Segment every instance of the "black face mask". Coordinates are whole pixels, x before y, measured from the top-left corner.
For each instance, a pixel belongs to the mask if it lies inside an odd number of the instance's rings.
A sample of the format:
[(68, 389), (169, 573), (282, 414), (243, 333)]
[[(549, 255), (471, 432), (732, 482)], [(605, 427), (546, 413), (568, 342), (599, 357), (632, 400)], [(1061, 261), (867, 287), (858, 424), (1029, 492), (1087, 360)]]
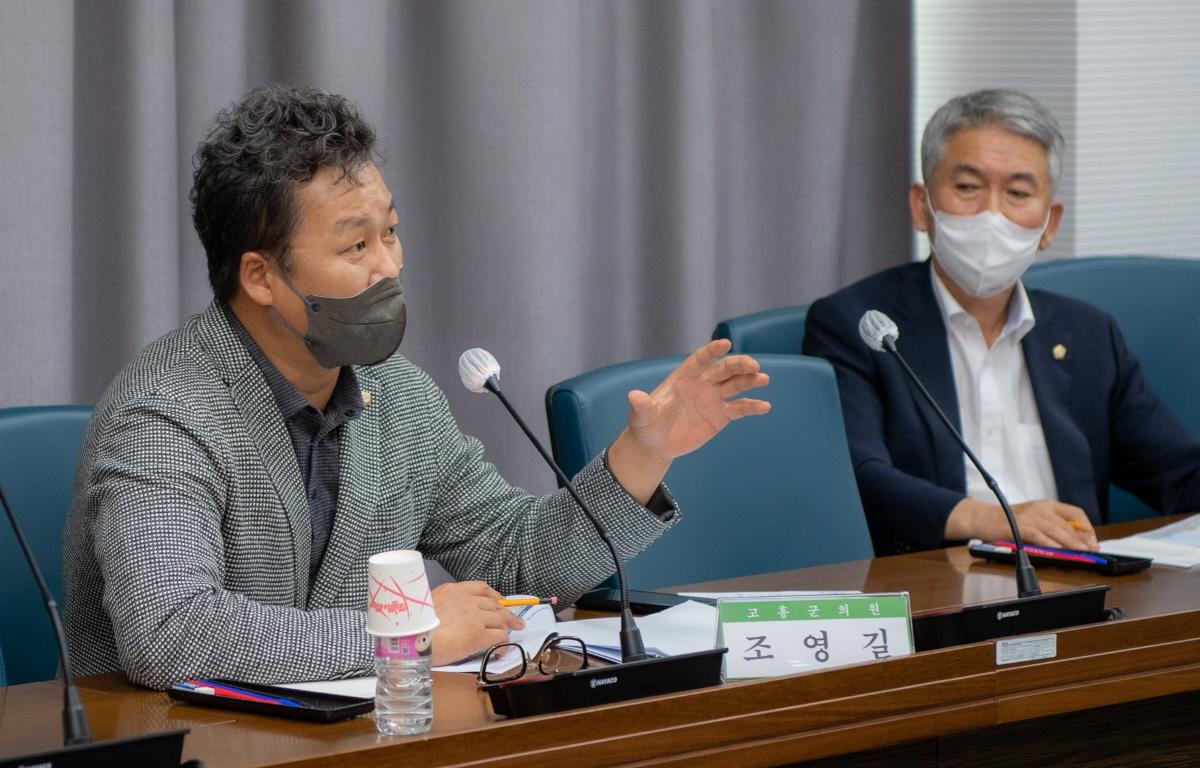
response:
[(347, 298), (332, 298), (301, 294), (286, 276), (280, 273), (285, 283), (305, 304), (308, 325), (306, 334), (302, 334), (292, 326), (272, 307), (273, 311), (286, 328), (303, 341), (318, 363), (328, 369), (347, 365), (373, 365), (388, 359), (400, 345), (406, 328), (406, 306), (399, 277), (383, 278), (358, 294)]

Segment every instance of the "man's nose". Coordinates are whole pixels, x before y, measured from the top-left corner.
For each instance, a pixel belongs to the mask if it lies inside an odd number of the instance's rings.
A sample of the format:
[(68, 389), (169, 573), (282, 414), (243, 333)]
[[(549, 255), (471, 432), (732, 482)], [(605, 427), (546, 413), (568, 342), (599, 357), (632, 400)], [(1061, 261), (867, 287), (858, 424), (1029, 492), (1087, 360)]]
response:
[(1003, 189), (993, 189), (990, 193), (988, 203), (989, 210), (992, 212), (1001, 212), (1003, 201)]
[(371, 285), (381, 279), (399, 277), (401, 265), (393, 256), (390, 249), (381, 244), (374, 250), (371, 268)]

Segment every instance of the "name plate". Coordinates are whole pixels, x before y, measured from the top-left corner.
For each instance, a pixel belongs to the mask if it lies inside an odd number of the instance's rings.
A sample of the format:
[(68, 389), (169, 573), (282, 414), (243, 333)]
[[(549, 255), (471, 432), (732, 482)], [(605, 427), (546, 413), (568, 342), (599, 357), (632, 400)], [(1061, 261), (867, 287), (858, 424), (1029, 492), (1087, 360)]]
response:
[(911, 654), (914, 650), (908, 592), (864, 595), (836, 595), (805, 597), (767, 597), (722, 599), (718, 601), (718, 645), (730, 648), (725, 658), (725, 679), (732, 680), (780, 676)]

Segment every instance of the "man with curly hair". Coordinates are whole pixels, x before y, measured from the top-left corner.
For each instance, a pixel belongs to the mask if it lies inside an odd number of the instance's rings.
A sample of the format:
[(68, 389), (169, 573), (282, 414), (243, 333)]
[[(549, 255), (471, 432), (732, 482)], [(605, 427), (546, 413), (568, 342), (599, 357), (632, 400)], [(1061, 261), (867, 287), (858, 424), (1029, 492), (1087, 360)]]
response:
[[(613, 566), (590, 524), (562, 491), (538, 499), (509, 484), (483, 459), (481, 444), (460, 432), (436, 383), (396, 351), (404, 334), (405, 308), (400, 278), (403, 257), (393, 199), (374, 161), (374, 131), (345, 99), (309, 88), (274, 85), (257, 89), (222, 114), (198, 151), (191, 200), (215, 298), (207, 310), (152, 344), (117, 377), (98, 404), (87, 432), (64, 541), (65, 622), (77, 675), (122, 669), (133, 681), (156, 689), (192, 677), (222, 677), (264, 683), (363, 675), (373, 668), (373, 647), (365, 631), (367, 558), (380, 551), (417, 548), (461, 581), (433, 589), (432, 598), (441, 623), (434, 633), (434, 663), (448, 663), (503, 640), (521, 621), (497, 603), (501, 591), (559, 595), (569, 601), (610, 574)], [(767, 382), (754, 359), (730, 355), (726, 342), (711, 342), (694, 353), (651, 393), (631, 391), (629, 425), (607, 450), (581, 471), (575, 482), (609, 526), (621, 557), (630, 558), (680, 519), (661, 481), (672, 459), (704, 444), (731, 420), (768, 411), (766, 402), (734, 396)]]

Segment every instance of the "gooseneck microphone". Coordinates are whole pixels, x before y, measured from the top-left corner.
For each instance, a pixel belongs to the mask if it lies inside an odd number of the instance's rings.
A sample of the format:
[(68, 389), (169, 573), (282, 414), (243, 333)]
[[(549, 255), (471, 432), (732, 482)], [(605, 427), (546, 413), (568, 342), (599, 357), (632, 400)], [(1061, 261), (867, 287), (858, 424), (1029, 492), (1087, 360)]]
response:
[(459, 372), (462, 382), (467, 389), (476, 393), (490, 392), (497, 397), (589, 520), (607, 547), (615, 564), (620, 593), (621, 617), (620, 641), (623, 663), (648, 659), (640, 631), (632, 615), (623, 565), (607, 529), (579, 494), (574, 485), (547, 451), (506, 397), (499, 384), (500, 366), (493, 354), (479, 348), (472, 348), (461, 354), (459, 361)]
[(460, 376), (466, 388), (477, 393), (490, 392), (497, 396), (596, 530), (609, 550), (616, 568), (621, 602), (620, 639), (622, 662), (611, 666), (595, 667), (557, 674), (541, 680), (522, 680), (488, 687), (493, 710), (500, 716), (515, 717), (554, 712), (720, 684), (722, 663), (727, 647), (662, 657), (650, 657), (646, 652), (630, 607), (624, 568), (606, 528), (503, 394), (499, 384), (500, 366), (493, 356), (481, 349), (471, 349), (461, 355), (459, 363)]
[(26, 539), (9, 505), (2, 488), (0, 488), (0, 501), (10, 524), (39, 589), (55, 635), (64, 679), (64, 708), (62, 713), (64, 740), (66, 746), (91, 743), (90, 728), (75, 683), (64, 633), (54, 597), (48, 587)]
[[(49, 751), (19, 756), (0, 756), (0, 768), (19, 768), (23, 766), (52, 766), (66, 768), (137, 765), (146, 768), (179, 768), (184, 738), (190, 729), (183, 729), (94, 742), (75, 682), (64, 632), (55, 599), (47, 585), (26, 538), (0, 486), (0, 502), (40, 591), (55, 635), (64, 682), (64, 709), (62, 714), (64, 746)], [(203, 763), (196, 758), (183, 764), (182, 768), (203, 768)]]
[(982, 641), (994, 638), (1045, 631), (1119, 618), (1122, 614), (1119, 608), (1105, 610), (1105, 599), (1109, 586), (1103, 584), (1043, 594), (1025, 549), (1014, 514), (997, 482), (988, 472), (897, 349), (898, 327), (887, 315), (877, 310), (869, 310), (860, 318), (859, 333), (864, 342), (874, 350), (887, 352), (894, 358), (983, 477), (1004, 510), (1014, 540), (1018, 598), (917, 613), (913, 615), (914, 646), (920, 651)]
[(1015, 516), (998, 483), (983, 465), (923, 384), (896, 347), (899, 331), (895, 323), (883, 312), (873, 309), (864, 313), (859, 322), (859, 334), (863, 341), (875, 351), (885, 351), (895, 358), (909, 378), (979, 472), (997, 499), (1006, 516), (1016, 549), (1016, 574), (1019, 597), (1029, 597), (1041, 594), (1036, 573), (1027, 555)]

